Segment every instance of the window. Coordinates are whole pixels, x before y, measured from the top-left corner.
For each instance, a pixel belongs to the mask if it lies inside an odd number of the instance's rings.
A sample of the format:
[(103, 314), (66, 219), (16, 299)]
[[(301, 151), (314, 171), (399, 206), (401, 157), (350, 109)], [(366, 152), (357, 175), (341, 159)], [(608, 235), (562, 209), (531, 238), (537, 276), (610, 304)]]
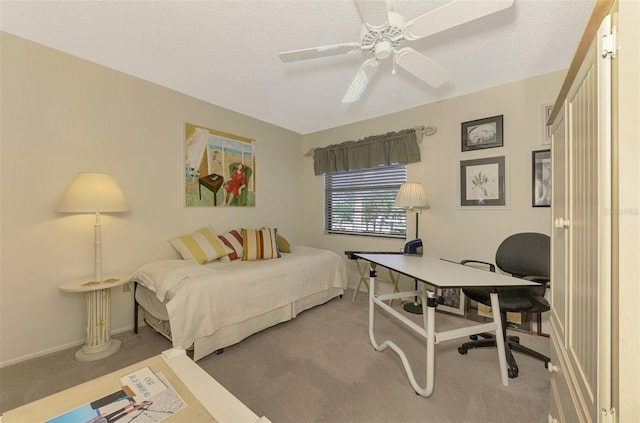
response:
[(402, 207), (394, 207), (394, 202), (401, 185), (406, 182), (406, 165), (381, 166), (373, 168), (331, 173), (325, 173), (325, 232), (330, 233), (368, 235), (384, 237), (406, 238), (406, 210)]

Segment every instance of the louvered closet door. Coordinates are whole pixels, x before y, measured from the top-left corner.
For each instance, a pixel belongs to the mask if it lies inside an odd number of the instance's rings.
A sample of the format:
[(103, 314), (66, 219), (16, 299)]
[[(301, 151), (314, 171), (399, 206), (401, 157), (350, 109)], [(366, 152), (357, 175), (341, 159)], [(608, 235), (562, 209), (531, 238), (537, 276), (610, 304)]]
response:
[(569, 254), (568, 318), (565, 343), (568, 355), (580, 395), (585, 403), (589, 421), (597, 422), (596, 412), (598, 333), (598, 245), (597, 222), (598, 208), (597, 193), (598, 189), (597, 106), (597, 67), (594, 61), (588, 63), (584, 79), (573, 97), (568, 98), (568, 119), (570, 139), (569, 148), (569, 226), (568, 230)]
[(593, 42), (563, 106), (563, 116), (554, 122), (553, 151), (553, 200), (552, 317), (552, 366), (558, 366), (552, 377), (552, 417), (565, 421), (602, 422), (599, 410), (610, 406), (611, 286), (610, 263), (611, 242), (610, 223), (611, 174), (610, 157), (610, 81), (610, 74), (600, 56), (600, 35)]
[(567, 347), (570, 331), (568, 327), (569, 323), (570, 268), (569, 218), (570, 214), (569, 199), (569, 180), (568, 133), (569, 129), (567, 124), (566, 104), (561, 109), (553, 126), (552, 147), (552, 213), (554, 229), (552, 233), (551, 248), (551, 314), (550, 318), (551, 326), (551, 353), (549, 369), (553, 370), (551, 378), (551, 396), (550, 423), (586, 421), (580, 416), (585, 414), (579, 411), (579, 406), (574, 403), (576, 388), (572, 382), (573, 372)]

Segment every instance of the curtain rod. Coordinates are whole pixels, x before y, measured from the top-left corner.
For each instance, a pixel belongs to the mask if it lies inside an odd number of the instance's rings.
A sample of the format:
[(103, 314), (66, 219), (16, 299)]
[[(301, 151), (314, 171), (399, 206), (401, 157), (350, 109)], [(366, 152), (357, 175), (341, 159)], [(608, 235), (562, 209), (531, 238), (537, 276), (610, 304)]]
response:
[[(436, 133), (438, 129), (434, 126), (418, 126), (413, 128), (416, 133), (418, 143), (422, 142), (424, 136), (430, 136)], [(304, 152), (304, 157), (313, 157), (314, 152), (315, 148), (312, 148), (305, 153)]]

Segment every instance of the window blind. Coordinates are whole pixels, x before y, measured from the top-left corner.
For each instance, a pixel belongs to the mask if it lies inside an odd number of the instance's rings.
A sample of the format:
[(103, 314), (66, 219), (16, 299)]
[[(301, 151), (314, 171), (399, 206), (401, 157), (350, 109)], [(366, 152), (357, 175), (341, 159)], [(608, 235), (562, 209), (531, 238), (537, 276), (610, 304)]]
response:
[(325, 232), (330, 233), (366, 235), (399, 238), (406, 238), (406, 210), (402, 207), (395, 207), (394, 202), (401, 185), (406, 182), (406, 164), (382, 166), (345, 172), (325, 173)]

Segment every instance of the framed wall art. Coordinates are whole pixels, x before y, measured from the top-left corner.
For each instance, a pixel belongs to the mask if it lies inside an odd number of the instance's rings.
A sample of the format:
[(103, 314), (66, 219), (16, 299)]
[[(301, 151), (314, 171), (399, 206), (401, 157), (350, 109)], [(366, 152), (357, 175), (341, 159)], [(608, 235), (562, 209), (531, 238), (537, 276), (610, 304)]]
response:
[(255, 140), (187, 123), (185, 127), (184, 169), (185, 187), (185, 207), (218, 206), (255, 206), (255, 188), (256, 184), (255, 163)]
[(460, 207), (507, 207), (507, 160), (506, 156), (492, 157), (460, 161), (459, 178), (460, 184)]
[(503, 147), (503, 115), (490, 117), (461, 123), (461, 134), (462, 152), (468, 151), (499, 147)]
[(541, 134), (541, 143), (544, 145), (549, 145), (551, 142), (551, 126), (547, 126), (547, 122), (550, 116), (553, 109), (554, 104), (552, 103), (542, 105), (541, 116), (542, 123), (541, 124), (542, 131)]
[(437, 296), (441, 296), (444, 300), (444, 304), (438, 304), (437, 311), (441, 311), (454, 314), (461, 315), (466, 317), (466, 311), (467, 313), (465, 302), (466, 297), (460, 288), (446, 288), (442, 289), (438, 288), (436, 294)]
[[(532, 333), (531, 314), (528, 312), (507, 312), (507, 320), (509, 328), (528, 333)], [(468, 311), (468, 319), (477, 322), (488, 322), (493, 320), (491, 307), (469, 299), (467, 302)]]
[(532, 207), (550, 207), (551, 199), (551, 151), (549, 150), (532, 151)]

